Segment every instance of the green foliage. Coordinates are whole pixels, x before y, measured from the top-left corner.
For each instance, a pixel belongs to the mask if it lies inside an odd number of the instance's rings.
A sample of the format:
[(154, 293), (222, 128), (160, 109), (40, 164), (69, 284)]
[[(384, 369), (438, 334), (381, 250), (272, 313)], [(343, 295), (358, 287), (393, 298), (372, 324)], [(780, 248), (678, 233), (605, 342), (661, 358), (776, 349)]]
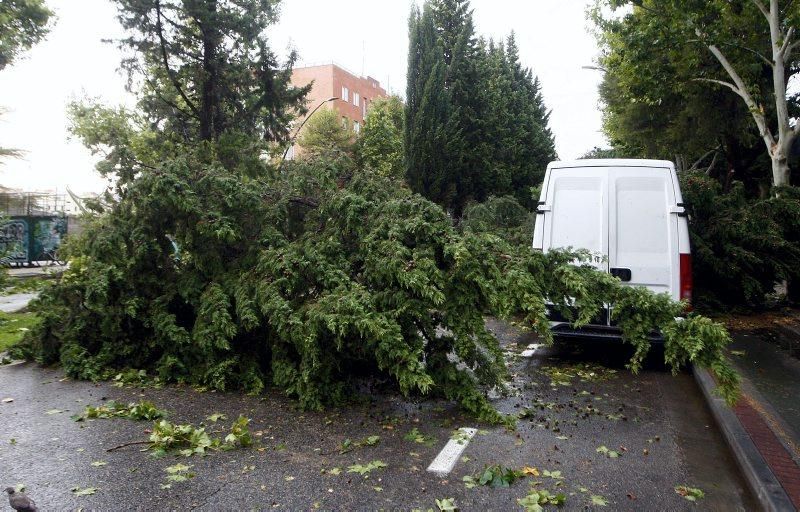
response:
[(146, 420), (150, 421), (162, 418), (167, 414), (164, 411), (157, 409), (153, 403), (148, 401), (142, 401), (125, 405), (112, 400), (105, 405), (97, 406), (87, 406), (81, 415), (72, 416), (73, 421), (83, 421), (87, 419), (101, 419), (124, 418), (134, 420)]
[(253, 440), (249, 430), (250, 419), (241, 415), (240, 415), (231, 427), (230, 433), (225, 437), (223, 447), (227, 449), (231, 449), (237, 447), (248, 447), (253, 444)]
[[(283, 137), (270, 129), (300, 96), (267, 79), (286, 74), (273, 69), (260, 73), (269, 61), (264, 51), (249, 53), (243, 49), (264, 41), (251, 32), (270, 20), (272, 3), (264, 1), (213, 2), (220, 11), (195, 13), (198, 2), (118, 0), (136, 62), (149, 64), (139, 70), (149, 73), (137, 113), (88, 105), (74, 108), (75, 130), (91, 149), (105, 153), (100, 172), (117, 178), (115, 190), (91, 206), (95, 213), (82, 235), (71, 241), (71, 264), (57, 284), (44, 290), (33, 306), (42, 319), (27, 339), (24, 349), (42, 364), (60, 362), (70, 377), (104, 379), (132, 367), (158, 377), (160, 382), (184, 382), (218, 390), (241, 389), (255, 394), (272, 385), (297, 399), (303, 409), (319, 409), (351, 397), (354, 380), (375, 376), (394, 383), (401, 394), (446, 397), (483, 421), (512, 423), (487, 401), (486, 389), (504, 389), (506, 366), (498, 341), (485, 327), (484, 317), (517, 314), (549, 339), (547, 302), (571, 317), (576, 325), (586, 324), (608, 300), (616, 303), (626, 340), (637, 347), (634, 370), (647, 348), (649, 333), (670, 327), (680, 306), (646, 291), (622, 287), (616, 279), (574, 261), (589, 257), (584, 253), (532, 253), (526, 240), (500, 236), (488, 227), (498, 223), (516, 230), (526, 215), (509, 199), (499, 199), (472, 213), (465, 229), (454, 228), (451, 216), (439, 206), (366, 167), (359, 172), (351, 156), (340, 152), (287, 162), (278, 174), (263, 158), (264, 140)], [(430, 7), (426, 18), (411, 26), (440, 50), (436, 60), (426, 51), (409, 57), (431, 60), (434, 71), (408, 101), (444, 115), (449, 104), (439, 102), (446, 67), (457, 61), (470, 33), (468, 20), (455, 48), (443, 44), (450, 36), (437, 34)], [(159, 454), (173, 449), (188, 455), (251, 441), (241, 417), (227, 441), (212, 439), (204, 428), (159, 421), (150, 442)], [(694, 336), (714, 335), (711, 346), (685, 346), (674, 336), (672, 361), (721, 366), (719, 346), (725, 339), (712, 324)], [(174, 53), (210, 50), (221, 74), (211, 85), (226, 93), (217, 99), (204, 97), (209, 71)], [(180, 15), (180, 24), (169, 29), (167, 70), (158, 58), (158, 18)], [(206, 41), (191, 20), (195, 14), (207, 22), (227, 23), (202, 33), (226, 34), (222, 41)], [(420, 144), (430, 144), (439, 124), (411, 124)], [(473, 68), (459, 64), (461, 71), (447, 76), (453, 95)], [(233, 115), (253, 102), (261, 117)], [(243, 31), (248, 32), (234, 51), (222, 52)], [(436, 147), (426, 158), (443, 158)], [(201, 115), (187, 114), (194, 102)], [(437, 16), (450, 16), (440, 4)], [(250, 18), (245, 11), (264, 7)], [(219, 118), (206, 119), (204, 108)]]
[(526, 512), (542, 512), (544, 505), (554, 505), (558, 506), (563, 505), (566, 500), (566, 495), (563, 493), (553, 494), (549, 491), (545, 489), (533, 489), (524, 497), (517, 500), (517, 503), (523, 507)]
[(373, 170), (380, 175), (393, 178), (397, 180), (403, 180), (405, 175), (403, 146), (404, 118), (404, 107), (401, 99), (395, 95), (385, 99), (379, 98), (371, 102), (363, 128), (357, 142), (357, 150), (356, 155), (360, 165)]
[(493, 196), (481, 203), (473, 203), (466, 207), (461, 222), (461, 226), (465, 231), (480, 232), (493, 232), (501, 236), (512, 245), (522, 247), (531, 243), (533, 220), (533, 214), (527, 210), (512, 196), (497, 197)]
[(404, 435), (404, 440), (422, 444), (432, 444), (435, 440), (435, 438), (426, 436), (419, 431), (418, 428), (414, 427), (409, 432)]
[(348, 467), (347, 472), (350, 473), (357, 473), (367, 479), (369, 475), (373, 470), (389, 467), (387, 466), (389, 465), (382, 461), (378, 460), (374, 460), (365, 465), (359, 464), (352, 465)]
[(303, 149), (302, 158), (334, 158), (340, 155), (351, 155), (353, 148), (353, 140), (354, 136), (352, 130), (348, 127), (343, 126), (342, 119), (336, 111), (324, 108), (319, 110), (310, 117), (302, 130), (297, 144)]
[(6, 313), (0, 312), (0, 352), (4, 352), (18, 344), (30, 330), (35, 328), (39, 322), (39, 318), (36, 314), (31, 312), (17, 313)]
[[(120, 47), (130, 52), (122, 64), (133, 83), (142, 82), (139, 92), (141, 110), (147, 113), (148, 120), (157, 124), (174, 144), (203, 141), (247, 142), (255, 147), (265, 140), (286, 140), (294, 110), (304, 111), (303, 102), (310, 87), (290, 88), (291, 67), (297, 56), (289, 54), (288, 65), (282, 67), (268, 45), (266, 34), (270, 26), (277, 20), (278, 0), (115, 0), (118, 10), (118, 19), (128, 36), (119, 42)], [(237, 156), (229, 153), (221, 156), (224, 161)]]
[[(604, 104), (604, 129), (613, 147), (627, 155), (675, 160), (679, 169), (710, 168), (710, 174), (727, 183), (732, 172), (752, 192), (760, 185), (770, 185), (770, 162), (750, 111), (740, 97), (714, 80), (732, 82), (730, 77), (707, 47), (712, 44), (721, 50), (742, 79), (772, 128), (777, 124), (772, 69), (759, 58), (759, 54), (772, 57), (769, 26), (754, 2), (647, 0), (641, 2), (600, 0), (591, 12), (603, 53), (598, 61), (604, 72), (600, 91)], [(797, 9), (781, 6), (783, 30), (791, 26), (798, 27), (800, 16)], [(787, 62), (787, 77), (800, 69), (800, 55), (796, 51)], [(800, 111), (800, 95), (790, 93), (789, 110), (794, 117)], [(623, 5), (629, 8), (616, 12), (612, 9)]]
[(46, 7), (44, 0), (4, 0), (0, 5), (0, 71), (13, 62), (22, 54), (45, 37), (49, 31), (49, 23), (54, 16), (53, 12)]
[(240, 447), (245, 448), (253, 444), (252, 436), (249, 430), (250, 419), (240, 415), (232, 425), (230, 431), (224, 439), (212, 438), (204, 427), (199, 427), (189, 424), (174, 424), (166, 420), (162, 420), (155, 423), (149, 439), (148, 450), (152, 451), (153, 456), (159, 457), (169, 453), (175, 452), (182, 456), (203, 455), (210, 451), (219, 450), (232, 450)]
[(220, 442), (214, 443), (204, 427), (195, 427), (189, 424), (177, 425), (164, 420), (155, 423), (152, 430), (149, 449), (153, 450), (153, 456), (160, 456), (174, 451), (184, 456), (190, 456), (196, 454), (204, 455), (209, 450), (213, 449)]
[(704, 493), (701, 489), (697, 488), (690, 487), (681, 485), (675, 487), (675, 492), (685, 498), (686, 500), (694, 502), (705, 497)]
[(495, 488), (503, 488), (508, 487), (518, 480), (524, 478), (525, 474), (521, 471), (503, 467), (498, 465), (487, 466), (479, 473), (473, 476), (466, 476), (462, 479), (469, 487), (477, 485), (488, 486)]
[(430, 0), (424, 4), (422, 12), (412, 10), (409, 29), (409, 53), (405, 121), (405, 159), (407, 179), (412, 189), (439, 204), (459, 218), (465, 206), (472, 201), (483, 201), (491, 195), (514, 195), (519, 202), (529, 208), (534, 201), (527, 191), (541, 181), (547, 163), (556, 158), (553, 137), (548, 127), (549, 113), (544, 105), (539, 82), (530, 71), (521, 65), (513, 33), (504, 43), (475, 39), (471, 8), (467, 0)]
[(786, 189), (777, 197), (755, 200), (748, 199), (741, 183), (734, 182), (726, 194), (717, 181), (699, 172), (681, 174), (681, 187), (690, 215), (690, 229), (693, 257), (695, 303), (699, 309), (714, 310), (733, 308), (765, 308), (776, 283), (784, 279), (794, 283), (798, 278), (797, 262), (800, 257), (800, 195), (794, 189)]

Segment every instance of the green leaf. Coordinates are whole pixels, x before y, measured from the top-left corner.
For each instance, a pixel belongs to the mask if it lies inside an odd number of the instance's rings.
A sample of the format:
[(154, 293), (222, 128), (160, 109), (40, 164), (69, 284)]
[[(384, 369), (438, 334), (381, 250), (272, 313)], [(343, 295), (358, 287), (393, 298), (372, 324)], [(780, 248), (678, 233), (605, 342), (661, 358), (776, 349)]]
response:
[(455, 504), (455, 500), (452, 498), (447, 498), (443, 499), (437, 499), (435, 500), (437, 507), (440, 512), (452, 512), (458, 510)]
[(697, 488), (690, 487), (682, 485), (675, 486), (675, 492), (683, 497), (689, 501), (696, 501), (705, 497), (704, 493), (701, 489)]
[(607, 499), (602, 496), (598, 495), (591, 495), (590, 497), (591, 503), (592, 505), (603, 506), (607, 506), (608, 502)]

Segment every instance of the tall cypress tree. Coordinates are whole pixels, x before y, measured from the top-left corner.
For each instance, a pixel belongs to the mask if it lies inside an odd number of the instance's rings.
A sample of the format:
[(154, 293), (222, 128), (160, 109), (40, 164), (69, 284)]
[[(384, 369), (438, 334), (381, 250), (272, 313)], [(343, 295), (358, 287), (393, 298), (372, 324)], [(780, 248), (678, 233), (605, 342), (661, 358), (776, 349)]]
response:
[(409, 67), (405, 116), (405, 158), (408, 182), (413, 190), (446, 207), (458, 193), (448, 175), (450, 168), (448, 158), (450, 153), (447, 149), (448, 142), (454, 139), (450, 119), (450, 99), (445, 87), (446, 65), (443, 56), (443, 48), (436, 33), (431, 8), (426, 5), (422, 14), (415, 8), (410, 16), (409, 27), (410, 38), (409, 49)]
[[(467, 202), (484, 200), (491, 195), (513, 195), (529, 208), (534, 204), (529, 189), (540, 181), (548, 162), (556, 158), (553, 137), (548, 127), (549, 113), (544, 105), (539, 83), (530, 70), (522, 67), (513, 33), (505, 44), (476, 40), (469, 0), (428, 0), (421, 15), (416, 9), (411, 16), (406, 121), (406, 157), (407, 173), (412, 189), (439, 203), (458, 218)], [(425, 108), (422, 102), (428, 85)]]

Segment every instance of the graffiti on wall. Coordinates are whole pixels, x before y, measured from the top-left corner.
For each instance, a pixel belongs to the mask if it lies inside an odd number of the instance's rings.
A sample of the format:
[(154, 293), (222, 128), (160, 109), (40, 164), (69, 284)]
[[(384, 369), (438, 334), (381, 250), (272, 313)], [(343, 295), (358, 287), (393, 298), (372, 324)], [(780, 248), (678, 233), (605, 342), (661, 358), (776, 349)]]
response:
[(0, 221), (0, 257), (6, 260), (15, 261), (28, 261), (28, 223), (22, 219), (12, 219), (4, 222)]
[(50, 260), (54, 258), (54, 254), (61, 244), (62, 240), (67, 233), (67, 217), (34, 217), (12, 218), (4, 222), (0, 221), (0, 256), (6, 261), (18, 263), (29, 263), (33, 261), (39, 261)]
[(63, 238), (67, 232), (67, 219), (64, 217), (54, 217), (50, 218), (36, 219), (33, 223), (32, 234), (32, 258), (39, 261), (54, 259), (54, 253), (59, 247)]

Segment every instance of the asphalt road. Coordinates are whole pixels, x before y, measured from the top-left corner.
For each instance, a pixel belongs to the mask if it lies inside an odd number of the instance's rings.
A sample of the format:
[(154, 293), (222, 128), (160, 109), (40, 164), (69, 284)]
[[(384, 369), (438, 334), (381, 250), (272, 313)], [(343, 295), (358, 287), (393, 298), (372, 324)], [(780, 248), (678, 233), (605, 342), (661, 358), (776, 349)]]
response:
[[(511, 396), (496, 399), (499, 409), (517, 413), (529, 409), (516, 432), (478, 425), (449, 403), (439, 401), (413, 402), (391, 394), (374, 393), (358, 405), (316, 413), (298, 411), (292, 401), (274, 392), (258, 397), (227, 393), (203, 393), (188, 387), (146, 388), (117, 388), (108, 383), (93, 384), (64, 379), (61, 372), (27, 363), (0, 367), (0, 400), (13, 397), (13, 402), (0, 402), (0, 488), (21, 483), (43, 510), (88, 509), (310, 510), (317, 509), (436, 509), (436, 499), (452, 498), (461, 510), (522, 510), (515, 500), (526, 495), (534, 481), (537, 488), (566, 493), (565, 510), (757, 510), (690, 376), (646, 368), (637, 377), (624, 370), (624, 354), (610, 346), (596, 346), (580, 356), (567, 347), (536, 349), (531, 358), (519, 355), (537, 339), (506, 324), (490, 322), (507, 349), (513, 379)], [(172, 421), (200, 423), (213, 413), (224, 413), (229, 418), (208, 428), (222, 430), (241, 413), (251, 418), (257, 447), (190, 457), (169, 456), (157, 459), (133, 446), (111, 452), (105, 450), (126, 442), (146, 440), (150, 423), (119, 419), (73, 422), (69, 416), (110, 399), (132, 401), (146, 398), (169, 412)], [(450, 475), (441, 479), (425, 470), (458, 426), (481, 428)], [(508, 488), (466, 487), (461, 479), (491, 464), (536, 468), (541, 476), (524, 478)], [(195, 477), (167, 488), (165, 468), (179, 462), (190, 465)], [(674, 492), (676, 484), (701, 488), (706, 497), (695, 505)], [(378, 434), (381, 442), (340, 454), (338, 447), (347, 439), (355, 441)], [(350, 465), (383, 460), (388, 467), (374, 470), (366, 478), (346, 470)], [(428, 441), (419, 443), (405, 437), (415, 427)], [(98, 488), (91, 496), (74, 496), (71, 488)], [(586, 361), (618, 370), (615, 374), (599, 367), (575, 368)], [(596, 451), (601, 445), (622, 455), (614, 458)], [(608, 500), (606, 508), (591, 504), (592, 495)], [(561, 480), (542, 476), (544, 470), (561, 471)]]

